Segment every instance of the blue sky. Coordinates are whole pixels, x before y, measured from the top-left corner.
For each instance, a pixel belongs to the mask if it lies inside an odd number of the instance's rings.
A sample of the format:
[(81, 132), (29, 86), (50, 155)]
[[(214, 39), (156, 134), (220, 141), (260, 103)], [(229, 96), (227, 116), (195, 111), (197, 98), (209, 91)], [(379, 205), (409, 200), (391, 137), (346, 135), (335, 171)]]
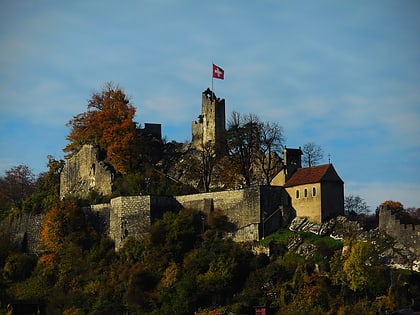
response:
[(73, 116), (86, 110), (87, 100), (107, 82), (112, 81), (124, 89), (137, 109), (136, 121), (161, 123), (166, 140), (191, 141), (191, 123), (201, 112), (201, 91), (211, 86), (211, 61), (225, 69), (225, 80), (215, 80), (214, 88), (217, 95), (226, 99), (227, 116), (233, 111), (256, 114), (264, 121), (276, 122), (284, 127), (287, 147), (298, 147), (312, 141), (324, 148), (326, 164), (330, 153), (332, 162), (345, 183), (345, 194), (360, 195), (372, 209), (387, 199), (400, 201), (407, 207), (420, 207), (420, 35), (420, 2), (415, 0), (397, 1), (309, 1), (225, 1), (167, 0), (133, 1), (60, 1), (0, 0), (0, 173), (19, 164), (28, 164), (36, 174), (46, 170), (47, 154), (61, 159), (69, 130), (64, 124)]

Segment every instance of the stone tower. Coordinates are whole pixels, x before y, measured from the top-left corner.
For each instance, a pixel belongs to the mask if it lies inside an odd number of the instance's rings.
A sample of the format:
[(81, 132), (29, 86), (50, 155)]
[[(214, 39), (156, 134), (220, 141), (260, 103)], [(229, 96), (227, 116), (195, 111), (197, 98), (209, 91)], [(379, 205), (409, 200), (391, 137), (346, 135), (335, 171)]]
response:
[(192, 141), (193, 147), (199, 150), (203, 149), (203, 145), (210, 144), (214, 146), (220, 145), (223, 140), (225, 129), (225, 100), (216, 97), (216, 95), (209, 88), (202, 93), (202, 110), (200, 115), (198, 116), (199, 120), (192, 123)]
[(284, 160), (284, 164), (288, 177), (286, 180), (287, 181), (288, 179), (297, 169), (302, 167), (301, 164), (301, 157), (303, 153), (302, 154), (301, 148), (297, 149), (289, 148), (285, 147), (283, 151)]
[(298, 149), (285, 147), (283, 151), (283, 168), (273, 179), (271, 183), (273, 185), (283, 186), (297, 170), (301, 168), (301, 160), (302, 152), (300, 146)]

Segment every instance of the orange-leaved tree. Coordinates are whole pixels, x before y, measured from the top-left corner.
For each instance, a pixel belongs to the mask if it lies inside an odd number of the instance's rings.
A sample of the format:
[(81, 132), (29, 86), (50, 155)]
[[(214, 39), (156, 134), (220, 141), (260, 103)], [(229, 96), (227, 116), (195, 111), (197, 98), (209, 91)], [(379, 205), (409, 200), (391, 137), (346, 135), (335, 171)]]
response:
[(135, 115), (135, 109), (131, 104), (129, 99), (123, 90), (111, 83), (107, 83), (101, 91), (93, 94), (87, 105), (87, 111), (74, 116), (67, 124), (72, 129), (66, 139), (70, 142), (64, 149), (65, 152), (69, 152), (69, 156), (78, 152), (83, 145), (88, 144), (98, 146), (106, 155), (107, 160), (113, 165), (116, 170), (122, 173), (127, 173), (135, 167), (137, 158), (136, 154), (138, 146), (137, 143), (138, 139), (137, 135), (136, 124), (133, 119)]
[(98, 234), (94, 231), (86, 221), (84, 212), (75, 200), (70, 199), (66, 200), (57, 201), (45, 215), (43, 222), (41, 233), (41, 242), (47, 252), (55, 254), (58, 253), (64, 249), (71, 243), (75, 244), (84, 248), (89, 248), (96, 239)]

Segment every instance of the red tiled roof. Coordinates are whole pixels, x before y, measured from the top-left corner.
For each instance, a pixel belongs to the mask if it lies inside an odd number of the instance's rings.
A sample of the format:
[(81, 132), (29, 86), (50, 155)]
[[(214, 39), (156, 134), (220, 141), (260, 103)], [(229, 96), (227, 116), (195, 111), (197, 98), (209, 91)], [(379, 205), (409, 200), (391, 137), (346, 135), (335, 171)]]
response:
[(326, 174), (329, 173), (328, 179), (342, 181), (338, 175), (333, 168), (332, 164), (326, 164), (322, 165), (304, 168), (299, 168), (284, 185), (286, 187), (296, 186), (306, 184), (314, 183), (322, 181), (324, 179), (325, 181)]

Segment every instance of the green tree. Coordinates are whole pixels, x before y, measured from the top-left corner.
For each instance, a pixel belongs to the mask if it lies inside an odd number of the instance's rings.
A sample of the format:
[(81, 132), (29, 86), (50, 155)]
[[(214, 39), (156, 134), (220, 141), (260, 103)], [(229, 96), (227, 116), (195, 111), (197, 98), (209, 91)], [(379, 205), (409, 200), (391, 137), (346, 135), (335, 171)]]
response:
[(6, 278), (6, 279), (14, 281), (19, 280), (23, 280), (30, 276), (31, 273), (36, 265), (36, 257), (32, 256), (22, 253), (13, 253), (8, 256), (5, 263), (3, 270), (3, 274)]
[(349, 288), (354, 291), (366, 291), (375, 280), (375, 276), (377, 275), (377, 268), (379, 265), (378, 254), (374, 246), (371, 242), (359, 241), (352, 244), (349, 254), (343, 264), (343, 268)]
[(65, 164), (64, 160), (56, 160), (53, 156), (49, 155), (48, 157), (48, 164), (47, 162), (48, 171), (39, 175), (36, 182), (35, 191), (32, 195), (24, 200), (22, 204), (22, 208), (24, 212), (38, 213), (47, 211), (59, 198), (60, 188), (60, 174)]

